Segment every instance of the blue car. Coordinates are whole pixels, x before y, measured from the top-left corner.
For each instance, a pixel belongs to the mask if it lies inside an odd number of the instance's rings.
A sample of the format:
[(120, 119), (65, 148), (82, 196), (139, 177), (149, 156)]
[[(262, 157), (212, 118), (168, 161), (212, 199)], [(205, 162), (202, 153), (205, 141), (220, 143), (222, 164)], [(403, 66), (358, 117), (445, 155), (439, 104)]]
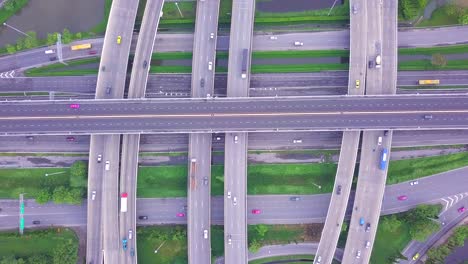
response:
[(126, 249), (127, 251), (127, 240), (125, 237), (123, 240), (122, 238), (122, 244), (124, 252)]
[(363, 226), (365, 222), (364, 218), (362, 216), (360, 219), (359, 225), (360, 223), (360, 226)]

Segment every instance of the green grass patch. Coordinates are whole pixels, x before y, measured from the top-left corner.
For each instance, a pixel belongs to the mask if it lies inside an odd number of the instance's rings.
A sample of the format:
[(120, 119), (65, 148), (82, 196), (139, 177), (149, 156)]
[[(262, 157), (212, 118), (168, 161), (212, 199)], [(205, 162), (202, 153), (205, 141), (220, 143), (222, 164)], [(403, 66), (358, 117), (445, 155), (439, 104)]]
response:
[(251, 65), (251, 73), (283, 73), (304, 72), (313, 72), (343, 70), (349, 70), (349, 64), (345, 64), (333, 63), (328, 64), (322, 63), (324, 64), (306, 64), (284, 65)]
[(447, 6), (444, 6), (437, 8), (432, 14), (430, 18), (426, 20), (424, 20), (417, 24), (416, 26), (421, 27), (431, 27), (435, 26), (454, 25), (459, 24), (458, 20), (458, 16), (455, 14), (450, 14), (447, 12), (448, 10)]
[(148, 156), (187, 156), (188, 154), (188, 152), (142, 152), (144, 153), (139, 153), (140, 158), (141, 157)]
[(446, 46), (428, 47), (403, 48), (399, 48), (398, 51), (398, 55), (431, 55), (436, 53), (445, 54), (449, 54), (468, 53), (468, 44), (465, 44), (461, 45), (450, 45)]
[(410, 180), (432, 175), (463, 167), (468, 165), (468, 152), (421, 158), (403, 160), (391, 161), (389, 165), (388, 173), (387, 184), (393, 184)]
[[(224, 255), (224, 242), (225, 244), (224, 235), (224, 226), (212, 226), (211, 229), (211, 243), (212, 257), (213, 259)], [(214, 263), (214, 261), (211, 262)]]
[(5, 5), (0, 9), (0, 23), (1, 25), (18, 12), (29, 3), (29, 0), (15, 0), (17, 1), (12, 1), (13, 4), (9, 4), (8, 2), (3, 4)]
[(84, 59), (74, 60), (67, 62), (68, 66), (61, 63), (56, 63), (40, 67), (34, 68), (29, 69), (24, 72), (26, 76), (30, 77), (41, 76), (57, 76), (78, 75), (93, 74), (97, 74), (98, 70), (97, 68), (85, 69), (67, 69), (70, 67), (91, 64), (99, 63), (101, 58), (86, 58)]
[[(69, 168), (36, 168), (32, 169), (0, 169), (0, 192), (0, 198), (10, 198), (17, 199), (20, 193), (26, 193), (26, 197), (35, 197), (42, 189), (47, 188), (53, 189), (54, 187), (65, 186), (69, 186), (70, 177)], [(65, 172), (58, 174), (45, 176), (46, 172), (48, 174), (56, 173), (59, 172)]]
[(178, 166), (167, 166), (145, 167), (139, 167), (138, 171), (137, 192), (137, 196), (143, 198), (172, 197), (183, 197), (187, 196), (187, 180), (188, 170), (187, 166), (182, 165)]
[[(300, 264), (304, 264), (313, 263), (314, 257), (314, 255), (289, 255), (287, 256), (282, 256), (270, 257), (249, 261), (249, 264), (261, 264), (276, 263), (274, 262), (279, 261), (290, 260), (286, 263), (291, 264), (296, 264), (294, 263)], [(302, 260), (299, 262), (293, 262), (293, 260)], [(309, 261), (303, 261), (305, 260), (311, 260)]]
[[(377, 232), (375, 241), (373, 247), (370, 263), (380, 263), (384, 264), (386, 263), (391, 264), (392, 262), (388, 260), (395, 256), (400, 256), (399, 252), (401, 252), (407, 244), (411, 241), (410, 230), (410, 225), (403, 220), (401, 226), (392, 232), (384, 229), (380, 224), (377, 228)], [(389, 216), (382, 216), (381, 219), (387, 217)]]
[(177, 66), (153, 66), (151, 67), (149, 72), (152, 73), (191, 73), (192, 71), (192, 67), (190, 66), (181, 66), (175, 65)]
[(65, 228), (55, 228), (57, 229), (35, 230), (26, 230), (24, 235), (20, 236), (17, 232), (0, 232), (0, 258), (13, 255), (17, 258), (21, 258), (24, 260), (32, 256), (39, 255), (45, 255), (49, 262), (47, 263), (53, 263), (52, 258), (55, 249), (59, 248), (60, 246), (65, 245), (72, 250), (71, 254), (77, 258), (78, 248), (78, 240), (76, 235), (71, 229)]
[(419, 150), (438, 149), (452, 149), (456, 148), (457, 149), (464, 148), (467, 146), (463, 144), (458, 144), (456, 145), (445, 145), (427, 146), (409, 147), (394, 147), (393, 146), (392, 151), (402, 151)]
[[(176, 264), (184, 264), (188, 262), (187, 249), (187, 235), (186, 226), (153, 226), (149, 227), (137, 227), (137, 248), (138, 262), (141, 263)], [(156, 255), (153, 251), (159, 247), (163, 243)]]
[(303, 58), (326, 57), (349, 57), (349, 50), (300, 50), (296, 51), (258, 51), (252, 52), (252, 58), (256, 59), (271, 58)]
[(447, 65), (443, 67), (437, 67), (432, 65), (430, 60), (418, 60), (399, 62), (398, 65), (398, 70), (410, 71), (421, 70), (461, 70), (468, 69), (468, 59), (463, 59), (465, 60), (449, 60), (447, 61)]

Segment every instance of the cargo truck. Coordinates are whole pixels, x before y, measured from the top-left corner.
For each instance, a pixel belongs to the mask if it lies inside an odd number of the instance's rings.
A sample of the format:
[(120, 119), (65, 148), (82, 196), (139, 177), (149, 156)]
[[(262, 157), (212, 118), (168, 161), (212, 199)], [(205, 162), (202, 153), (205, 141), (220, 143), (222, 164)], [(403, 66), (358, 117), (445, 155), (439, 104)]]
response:
[(380, 163), (380, 168), (381, 170), (385, 170), (387, 165), (388, 157), (388, 151), (385, 147), (382, 151)]
[(79, 50), (90, 49), (91, 47), (91, 43), (87, 43), (83, 44), (75, 45), (71, 46), (71, 50), (74, 51)]
[(195, 178), (196, 168), (196, 162), (197, 162), (196, 158), (192, 158), (190, 162), (190, 187), (192, 190), (196, 188), (196, 182)]
[(128, 194), (126, 193), (122, 193), (121, 196), (121, 212), (127, 212), (127, 200)]
[(419, 80), (419, 85), (436, 85), (440, 84), (440, 80)]
[(243, 49), (242, 56), (242, 67), (241, 71), (242, 70), (241, 76), (244, 80), (246, 78), (247, 74), (247, 67), (248, 53), (248, 49)]

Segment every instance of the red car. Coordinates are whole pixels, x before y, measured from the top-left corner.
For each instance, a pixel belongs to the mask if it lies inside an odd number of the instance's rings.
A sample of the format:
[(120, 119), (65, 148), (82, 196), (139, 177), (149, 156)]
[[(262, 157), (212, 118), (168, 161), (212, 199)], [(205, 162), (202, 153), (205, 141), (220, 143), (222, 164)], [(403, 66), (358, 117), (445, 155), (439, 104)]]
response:
[(70, 136), (65, 139), (70, 142), (73, 142), (77, 139), (74, 137)]
[(462, 213), (466, 211), (466, 208), (463, 206), (459, 208), (458, 211), (460, 213)]
[(403, 196), (399, 196), (398, 199), (399, 200), (404, 201), (402, 200), (407, 200), (408, 197), (405, 195), (401, 195)]
[(70, 108), (75, 109), (79, 109), (80, 107), (80, 105), (78, 104), (70, 104)]
[(87, 53), (91, 55), (98, 53), (97, 52), (96, 50), (92, 50)]
[(261, 212), (261, 210), (257, 209), (253, 209), (252, 212), (252, 214), (260, 214)]
[(176, 216), (179, 217), (183, 217), (186, 215), (184, 213), (180, 212), (179, 214), (178, 212)]

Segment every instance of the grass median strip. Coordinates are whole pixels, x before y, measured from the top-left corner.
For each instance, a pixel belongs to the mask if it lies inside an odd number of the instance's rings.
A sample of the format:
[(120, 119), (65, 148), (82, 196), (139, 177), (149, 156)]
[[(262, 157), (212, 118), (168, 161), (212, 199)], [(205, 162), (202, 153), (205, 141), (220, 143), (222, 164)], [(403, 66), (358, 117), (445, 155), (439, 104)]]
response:
[[(248, 195), (274, 194), (309, 194), (330, 193), (333, 188), (337, 165), (332, 163), (306, 163), (302, 164), (249, 164), (248, 169)], [(139, 197), (147, 198), (154, 197), (183, 197), (187, 195), (187, 180), (188, 170), (186, 165), (178, 166), (141, 167), (139, 171), (137, 193)], [(468, 166), (468, 152), (431, 157), (390, 161), (387, 184), (393, 184), (436, 174), (466, 166)], [(224, 195), (224, 165), (213, 165), (211, 179), (211, 195)], [(196, 185), (203, 187), (201, 178)]]
[(468, 69), (468, 62), (467, 58), (462, 60), (448, 60), (446, 66), (442, 67), (433, 66), (430, 60), (416, 60), (400, 62), (398, 64), (398, 70), (407, 71), (433, 70), (463, 70)]

